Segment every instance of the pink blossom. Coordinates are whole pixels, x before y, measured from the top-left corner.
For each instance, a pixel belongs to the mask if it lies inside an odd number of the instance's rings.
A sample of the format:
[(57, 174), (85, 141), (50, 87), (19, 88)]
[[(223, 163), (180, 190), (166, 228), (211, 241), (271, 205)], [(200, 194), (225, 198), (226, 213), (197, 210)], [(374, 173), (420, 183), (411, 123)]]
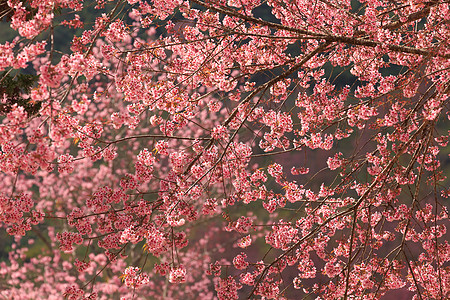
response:
[(137, 267), (128, 267), (124, 272), (122, 276), (121, 275), (122, 279), (127, 287), (137, 288), (143, 285), (144, 285), (148, 284), (149, 280), (149, 279), (148, 275), (144, 273)]
[(182, 283), (186, 281), (186, 274), (187, 272), (185, 268), (181, 265), (176, 268), (172, 268), (170, 271), (169, 276), (169, 282), (172, 283)]

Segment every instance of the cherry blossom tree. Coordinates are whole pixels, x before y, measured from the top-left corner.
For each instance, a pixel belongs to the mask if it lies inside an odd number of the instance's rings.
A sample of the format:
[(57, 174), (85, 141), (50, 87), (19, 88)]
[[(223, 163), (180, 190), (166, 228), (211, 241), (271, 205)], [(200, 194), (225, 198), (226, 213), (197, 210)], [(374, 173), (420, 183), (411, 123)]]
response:
[[(402, 295), (415, 299), (443, 299), (450, 296), (450, 246), (447, 234), (449, 185), (450, 3), (444, 0), (266, 0), (69, 0), (0, 0), (1, 15), (17, 36), (0, 44), (0, 217), (4, 247), (0, 265), (0, 296), (6, 299), (305, 299), (379, 299)], [(58, 36), (71, 39), (70, 45), (61, 45)]]

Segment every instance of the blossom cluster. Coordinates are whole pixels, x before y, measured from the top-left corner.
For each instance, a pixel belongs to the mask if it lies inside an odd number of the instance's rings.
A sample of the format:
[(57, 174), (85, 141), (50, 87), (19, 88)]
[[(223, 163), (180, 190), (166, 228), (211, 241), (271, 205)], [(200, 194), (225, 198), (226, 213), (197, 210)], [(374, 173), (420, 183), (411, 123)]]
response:
[(448, 166), (450, 66), (449, 28), (450, 4), (446, 1), (345, 1), (269, 0), (153, 0), (96, 0), (94, 6), (83, 0), (8, 0), (0, 2), (2, 16), (16, 36), (0, 44), (0, 127), (0, 223), (10, 237), (4, 238), (8, 256), (0, 262), (0, 297), (7, 299), (45, 298), (92, 299), (217, 299), (263, 298), (378, 299), (396, 293), (419, 299), (444, 299), (450, 292), (448, 225)]

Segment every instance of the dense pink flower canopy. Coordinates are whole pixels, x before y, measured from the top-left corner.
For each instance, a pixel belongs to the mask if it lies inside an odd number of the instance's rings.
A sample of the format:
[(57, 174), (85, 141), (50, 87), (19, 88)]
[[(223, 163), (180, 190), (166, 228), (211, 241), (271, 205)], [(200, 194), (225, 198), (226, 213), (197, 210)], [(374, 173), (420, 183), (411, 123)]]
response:
[[(450, 246), (448, 239), (450, 104), (450, 2), (442, 0), (265, 0), (0, 0), (2, 28), (9, 25), (15, 37), (0, 43), (0, 159), (0, 236), (4, 241), (0, 259), (0, 298), (10, 299), (384, 299), (444, 299), (450, 296)], [(72, 42), (61, 46), (61, 36)], [(25, 86), (25, 78), (35, 78)]]

